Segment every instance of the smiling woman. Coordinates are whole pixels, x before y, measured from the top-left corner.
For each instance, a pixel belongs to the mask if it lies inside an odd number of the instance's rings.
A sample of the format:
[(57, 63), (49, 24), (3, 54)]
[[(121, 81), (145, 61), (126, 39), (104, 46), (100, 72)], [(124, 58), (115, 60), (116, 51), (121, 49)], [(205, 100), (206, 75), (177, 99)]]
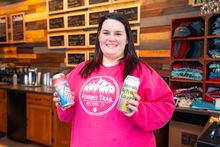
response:
[[(134, 45), (134, 41), (132, 37), (132, 32), (127, 19), (124, 15), (117, 13), (111, 13), (102, 17), (99, 22), (96, 39), (94, 58), (88, 61), (82, 62), (71, 71), (67, 76), (67, 80), (69, 84), (71, 91), (74, 91), (74, 105), (67, 109), (63, 110), (59, 104), (60, 100), (54, 92), (54, 100), (56, 104), (59, 119), (66, 122), (72, 122), (71, 139), (71, 147), (84, 147), (88, 146), (95, 147), (110, 147), (114, 146), (127, 147), (155, 147), (156, 143), (154, 135), (154, 131), (162, 127), (168, 122), (172, 115), (175, 105), (173, 99), (172, 93), (165, 81), (150, 67), (142, 62), (137, 56)], [(130, 94), (123, 107), (130, 110), (128, 111), (120, 111), (117, 106), (122, 95), (123, 84), (128, 76), (133, 77), (139, 81), (140, 81), (139, 88)], [(158, 89), (164, 89), (162, 90), (158, 91)], [(134, 84), (133, 82), (128, 85)]]

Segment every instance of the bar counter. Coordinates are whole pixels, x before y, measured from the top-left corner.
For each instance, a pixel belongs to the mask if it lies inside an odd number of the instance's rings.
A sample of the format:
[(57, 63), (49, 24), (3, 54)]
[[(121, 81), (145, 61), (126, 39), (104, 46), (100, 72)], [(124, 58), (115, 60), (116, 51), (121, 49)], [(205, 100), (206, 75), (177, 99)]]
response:
[(29, 86), (21, 84), (14, 85), (12, 84), (4, 83), (0, 83), (0, 89), (13, 90), (21, 91), (30, 92), (38, 93), (47, 94), (53, 94), (54, 90), (54, 88), (53, 87), (43, 86), (44, 85), (36, 86)]

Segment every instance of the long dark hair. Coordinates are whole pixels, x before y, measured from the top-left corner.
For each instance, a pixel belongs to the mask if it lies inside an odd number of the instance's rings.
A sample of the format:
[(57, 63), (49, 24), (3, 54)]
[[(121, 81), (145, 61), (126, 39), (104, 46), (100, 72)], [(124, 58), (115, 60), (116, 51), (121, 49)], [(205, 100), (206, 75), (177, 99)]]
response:
[(128, 21), (124, 15), (117, 13), (110, 13), (106, 15), (102, 17), (101, 17), (98, 28), (97, 33), (96, 40), (96, 44), (94, 58), (87, 63), (80, 71), (81, 77), (86, 78), (95, 70), (98, 70), (101, 64), (102, 64), (103, 54), (100, 48), (99, 39), (99, 34), (102, 28), (103, 22), (108, 19), (113, 19), (119, 21), (124, 25), (127, 37), (127, 40), (128, 42), (125, 47), (123, 60), (125, 61), (125, 66), (123, 72), (124, 79), (125, 77), (133, 72), (137, 65), (139, 65), (140, 61), (135, 51), (134, 42), (133, 44), (133, 39), (130, 26)]

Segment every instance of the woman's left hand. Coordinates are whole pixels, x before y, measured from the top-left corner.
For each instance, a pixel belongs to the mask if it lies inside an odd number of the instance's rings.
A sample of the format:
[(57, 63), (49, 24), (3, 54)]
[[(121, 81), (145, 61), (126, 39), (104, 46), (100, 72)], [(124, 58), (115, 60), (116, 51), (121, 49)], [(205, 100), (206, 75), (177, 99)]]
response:
[(128, 100), (128, 103), (127, 108), (131, 109), (133, 111), (131, 113), (127, 113), (125, 112), (124, 114), (129, 117), (130, 117), (136, 113), (137, 111), (138, 113), (138, 109), (140, 98), (140, 97), (137, 93), (133, 93), (133, 99)]

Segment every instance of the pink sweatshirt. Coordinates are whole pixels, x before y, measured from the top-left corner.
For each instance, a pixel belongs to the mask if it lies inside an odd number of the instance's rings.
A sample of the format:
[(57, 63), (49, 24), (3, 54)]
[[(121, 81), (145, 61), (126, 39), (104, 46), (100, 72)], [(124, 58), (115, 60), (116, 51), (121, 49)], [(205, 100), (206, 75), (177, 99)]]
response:
[(86, 79), (81, 79), (79, 72), (81, 68), (85, 65), (85, 62), (79, 65), (67, 75), (67, 79), (70, 85), (71, 90), (75, 93), (75, 102), (74, 106), (64, 111), (61, 110), (59, 106), (57, 107), (59, 119), (65, 122), (72, 122), (71, 139), (71, 147), (155, 147), (156, 145), (155, 139), (153, 131), (154, 131), (162, 127), (171, 119), (175, 106), (172, 93), (170, 89), (163, 79), (151, 68), (145, 64), (141, 64), (142, 70), (138, 67), (131, 75), (140, 78), (140, 85), (138, 90), (138, 94), (141, 98), (137, 113), (130, 117), (125, 116), (122, 112), (117, 109), (117, 104), (119, 99), (119, 95), (123, 85), (123, 80), (122, 70), (124, 66), (124, 62), (122, 61), (118, 64), (111, 67), (106, 67), (101, 65), (99, 70), (94, 72)]

